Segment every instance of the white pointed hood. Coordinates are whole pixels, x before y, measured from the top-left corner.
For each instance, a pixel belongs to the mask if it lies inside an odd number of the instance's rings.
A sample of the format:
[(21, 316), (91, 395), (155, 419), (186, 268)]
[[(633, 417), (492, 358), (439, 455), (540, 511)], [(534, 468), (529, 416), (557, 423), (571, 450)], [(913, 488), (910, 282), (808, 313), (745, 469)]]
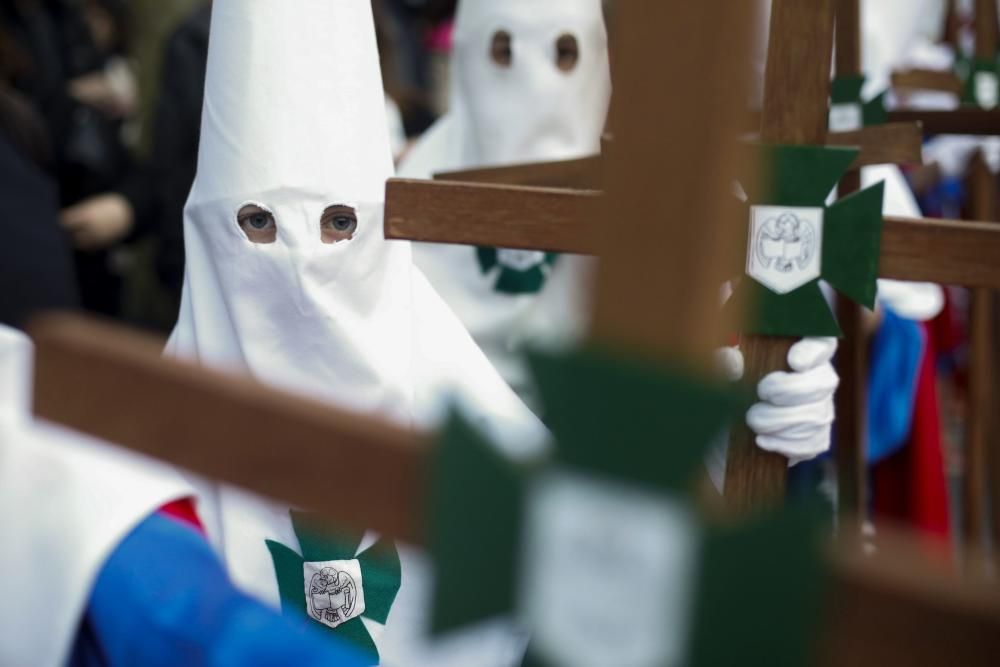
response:
[[(460, 0), (454, 25), (449, 111), (414, 148), (400, 166), (400, 176), (428, 178), (436, 171), (524, 162), (569, 159), (598, 153), (611, 93), (607, 37), (600, 0)], [(558, 40), (565, 35), (575, 39), (579, 59), (569, 71), (558, 68)], [(499, 65), (492, 57), (493, 39), (500, 32), (510, 36), (510, 61), (508, 66)]]
[[(370, 4), (362, 1), (295, 0), (220, 1), (214, 2), (197, 176), (185, 210), (186, 274), (180, 317), (169, 350), (208, 362), (244, 368), (259, 378), (354, 408), (409, 418), (412, 383), (410, 283), (410, 247), (384, 241), (381, 222), (384, 181), (393, 174)], [(351, 239), (327, 245), (321, 241), (321, 218), (326, 207), (341, 203), (357, 210), (358, 227)], [(237, 211), (249, 203), (271, 211), (278, 231), (275, 243), (252, 243), (237, 222)]]
[[(384, 241), (382, 223), (384, 184), (392, 170), (370, 0), (214, 0), (198, 173), (185, 211), (186, 275), (180, 316), (167, 352), (248, 371), (261, 380), (353, 409), (427, 427), (439, 420), (450, 395), (458, 398), (476, 424), (523, 451), (535, 451), (547, 434), (539, 421), (513, 394), (412, 262), (410, 243)], [(286, 507), (211, 482), (200, 482), (199, 510), (213, 542), (221, 552), (236, 584), (268, 603), (278, 605), (277, 581), (265, 539), (297, 547)], [(502, 630), (441, 651), (428, 645), (419, 632), (428, 618), (427, 583), (416, 554), (402, 548), (403, 582), (385, 627), (363, 618), (386, 663), (416, 665), (502, 665), (496, 658), (517, 653), (519, 639)], [(331, 204), (355, 208), (358, 226), (351, 239), (328, 245), (321, 240), (321, 214)], [(277, 231), (272, 243), (253, 243), (238, 222), (237, 212), (249, 203), (271, 213)], [(335, 478), (329, 492), (337, 494)]]
[[(421, 139), (399, 165), (401, 177), (430, 178), (437, 172), (503, 164), (570, 159), (599, 153), (611, 92), (608, 46), (601, 0), (461, 0), (456, 18), (452, 58), (450, 109)], [(532, 396), (531, 384), (520, 356), (524, 344), (574, 339), (585, 325), (587, 259), (564, 256), (555, 261), (545, 253), (518, 251), (483, 252), (471, 247), (421, 244), (415, 246), (415, 260), (505, 378), (523, 396)], [(560, 38), (575, 46), (576, 57), (559, 66)], [(502, 47), (494, 58), (497, 36), (509, 38), (509, 63)]]

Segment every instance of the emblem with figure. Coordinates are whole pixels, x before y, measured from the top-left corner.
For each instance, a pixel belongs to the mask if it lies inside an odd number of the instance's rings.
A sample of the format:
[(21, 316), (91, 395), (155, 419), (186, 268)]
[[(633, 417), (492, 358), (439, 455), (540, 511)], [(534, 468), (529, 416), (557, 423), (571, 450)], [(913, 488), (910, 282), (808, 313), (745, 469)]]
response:
[(788, 293), (819, 277), (821, 269), (823, 210), (818, 208), (756, 206), (751, 209), (751, 236), (748, 250), (747, 273), (769, 289), (780, 294)]
[(323, 567), (313, 573), (308, 583), (307, 605), (309, 614), (318, 621), (332, 628), (336, 627), (359, 615), (364, 611), (362, 602), (359, 610), (359, 584), (348, 570), (334, 567)]

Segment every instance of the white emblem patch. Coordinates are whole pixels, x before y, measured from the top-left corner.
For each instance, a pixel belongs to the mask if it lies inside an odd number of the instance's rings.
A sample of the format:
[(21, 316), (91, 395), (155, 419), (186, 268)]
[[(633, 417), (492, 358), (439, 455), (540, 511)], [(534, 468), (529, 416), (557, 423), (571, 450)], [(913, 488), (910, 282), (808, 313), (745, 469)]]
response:
[(360, 562), (356, 560), (317, 562), (307, 562), (303, 564), (304, 585), (308, 612), (312, 618), (329, 627), (334, 628), (363, 614), (365, 610), (365, 603)]
[(996, 74), (992, 72), (981, 71), (974, 74), (974, 87), (976, 100), (978, 105), (986, 109), (991, 109), (997, 106), (1000, 95), (1000, 83)]
[(521, 596), (534, 631), (533, 648), (549, 663), (579, 667), (671, 667), (682, 664), (686, 658), (700, 538), (694, 518), (684, 507), (661, 496), (573, 474), (555, 473), (540, 481), (530, 496), (524, 560), (528, 565)]
[(497, 254), (497, 261), (503, 267), (512, 269), (516, 271), (526, 271), (544, 263), (546, 256), (544, 252), (532, 250), (506, 249), (498, 249)]
[(821, 267), (824, 209), (807, 207), (752, 206), (746, 271), (748, 275), (778, 294), (786, 294), (821, 276)]
[(833, 132), (845, 132), (858, 130), (863, 127), (863, 113), (861, 104), (856, 103), (831, 104), (829, 115), (829, 130)]

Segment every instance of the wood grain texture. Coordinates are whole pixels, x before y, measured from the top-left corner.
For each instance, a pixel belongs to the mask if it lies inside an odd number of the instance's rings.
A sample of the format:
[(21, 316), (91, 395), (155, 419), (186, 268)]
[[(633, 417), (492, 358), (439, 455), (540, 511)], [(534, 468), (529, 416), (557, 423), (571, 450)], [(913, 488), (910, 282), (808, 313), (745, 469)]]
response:
[[(386, 237), (392, 239), (534, 249), (581, 254), (595, 254), (599, 247), (593, 221), (578, 212), (597, 207), (602, 194), (596, 191), (546, 190), (516, 186), (494, 186), (395, 180), (388, 185), (393, 213), (386, 221)], [(970, 287), (1000, 288), (1000, 229), (974, 222), (921, 218), (885, 217), (880, 264), (880, 277), (933, 282)], [(406, 207), (415, 200), (430, 200), (432, 208), (446, 210), (452, 206), (477, 211), (480, 195), (485, 196), (492, 207), (487, 216), (461, 217), (447, 214), (437, 219)], [(729, 267), (740, 267), (743, 261), (731, 256)], [(529, 201), (543, 202), (539, 209), (524, 203)], [(726, 275), (736, 275), (732, 268)]]
[[(988, 496), (990, 484), (1000, 482), (990, 477), (990, 465), (997, 443), (991, 440), (995, 418), (994, 337), (994, 292), (983, 287), (972, 291), (969, 320), (968, 408), (966, 426), (964, 490), (963, 503), (965, 543), (973, 555), (984, 548), (987, 540), (985, 533), (989, 502)], [(966, 187), (969, 197), (969, 214), (985, 224), (996, 224), (1000, 219), (998, 208), (1000, 189), (981, 152), (977, 152), (970, 163), (966, 179)], [(974, 560), (968, 562), (970, 567), (984, 567), (985, 562)]]
[[(836, 423), (833, 432), (833, 451), (837, 468), (837, 513), (840, 531), (859, 533), (866, 517), (867, 385), (866, 361), (867, 337), (864, 309), (849, 299), (838, 295), (835, 304), (837, 319), (844, 334), (834, 363), (841, 381), (835, 396)], [(861, 33), (860, 0), (836, 0), (836, 45), (835, 76), (840, 77), (853, 77), (861, 75)], [(838, 185), (838, 196), (843, 198), (861, 189), (860, 170), (851, 170)], [(828, 145), (839, 138), (852, 139), (843, 135), (856, 134), (857, 143), (871, 143), (871, 139), (863, 140), (863, 131), (894, 127), (881, 126), (874, 128), (862, 128), (859, 132), (828, 135)], [(916, 160), (920, 161), (922, 137), (918, 126), (902, 126), (910, 130), (915, 147)]]
[[(599, 155), (577, 160), (529, 163), (488, 168), (446, 172), (435, 175), (435, 180), (469, 183), (530, 186), (587, 190), (595, 190), (603, 188), (602, 173), (602, 159)], [(885, 125), (868, 127), (857, 131), (828, 133), (826, 145), (858, 147), (862, 151), (850, 168), (854, 169), (879, 164), (919, 164), (922, 160), (923, 133), (918, 123), (890, 123)]]
[(883, 125), (866, 127), (856, 131), (829, 133), (827, 137), (826, 146), (848, 146), (860, 148), (860, 154), (851, 166), (852, 169), (881, 164), (922, 164), (923, 131), (918, 123), (889, 123)]
[(580, 159), (533, 163), (439, 173), (434, 175), (435, 180), (469, 183), (502, 184), (587, 190), (601, 187), (601, 173), (602, 167), (600, 155)]
[(902, 110), (890, 111), (888, 115), (889, 122), (920, 123), (925, 136), (931, 136), (943, 134), (968, 134), (990, 136), (1000, 136), (1000, 109), (987, 110), (971, 107), (964, 107), (950, 111), (928, 111)]
[[(868, 448), (867, 399), (868, 372), (867, 366), (868, 333), (866, 325), (866, 309), (839, 294), (836, 299), (836, 315), (844, 335), (841, 340), (835, 363), (840, 382), (835, 398), (836, 421), (833, 433), (833, 447), (837, 468), (838, 500), (838, 514), (841, 530), (860, 530), (867, 516), (867, 468), (866, 453)], [(860, 172), (854, 171), (845, 175), (839, 187), (839, 196), (844, 197), (860, 189)]]
[(1000, 231), (996, 227), (975, 222), (929, 219), (886, 217), (884, 221), (879, 276), (886, 278), (932, 282), (948, 285), (1000, 289)]
[(932, 70), (915, 68), (893, 72), (891, 76), (891, 86), (898, 91), (934, 91), (950, 93), (960, 97), (964, 91), (964, 84), (960, 78), (952, 72), (948, 71)]
[(518, 186), (505, 186), (399, 179), (391, 179), (386, 183), (385, 238), (407, 240), (567, 252), (593, 251), (597, 246), (589, 226), (583, 222), (590, 213), (588, 209), (597, 205), (598, 193)]
[(1000, 31), (1000, 22), (998, 22), (998, 9), (996, 0), (975, 0), (975, 57), (986, 60), (993, 60), (997, 57), (998, 39)]
[[(771, 10), (771, 18), (761, 123), (761, 141), (767, 143), (824, 145), (827, 137), (829, 89), (834, 29), (834, 1), (773, 0)], [(739, 512), (752, 511), (779, 503), (784, 499), (787, 464), (786, 458), (760, 451), (755, 442), (755, 435), (746, 425), (740, 424), (732, 429), (728, 455), (724, 494), (729, 505)], [(746, 363), (745, 380), (753, 387), (769, 372), (787, 369), (787, 353), (793, 340), (748, 336), (739, 341)]]
[[(427, 438), (372, 418), (343, 411), (315, 401), (270, 389), (247, 377), (239, 377), (162, 357), (159, 341), (116, 326), (76, 316), (50, 316), (34, 323), (30, 331), (36, 346), (34, 411), (40, 417), (190, 470), (296, 506), (312, 509), (351, 529), (372, 529), (410, 541), (420, 541), (422, 534), (424, 467)], [(330, 480), (336, 475), (336, 492), (331, 492)]]
[[(739, 153), (736, 140), (743, 117), (744, 90), (748, 78), (751, 13), (754, 3), (733, 3), (716, 0), (634, 0), (616, 5), (616, 25), (623, 29), (614, 38), (613, 76), (616, 101), (603, 178), (608, 195), (590, 214), (602, 260), (595, 288), (591, 339), (655, 359), (681, 360), (710, 366), (711, 353), (722, 333), (717, 294), (724, 268), (737, 257), (744, 236), (733, 227), (739, 221), (736, 202), (728, 196), (727, 175), (734, 172)], [(664, 44), (684, 58), (663, 57)], [(655, 67), (656, 85), (650, 85), (650, 66)]]
[(832, 598), (825, 614), (828, 620), (824, 635), (818, 647), (816, 664), (825, 667), (884, 667), (888, 665), (905, 665), (909, 667), (939, 667), (943, 665), (982, 667), (995, 664), (1000, 651), (1000, 594), (994, 582), (981, 576), (960, 577), (950, 564), (946, 553), (936, 560), (927, 556), (927, 544), (915, 537), (881, 528), (876, 552), (872, 554), (855, 544), (843, 544), (833, 555)]

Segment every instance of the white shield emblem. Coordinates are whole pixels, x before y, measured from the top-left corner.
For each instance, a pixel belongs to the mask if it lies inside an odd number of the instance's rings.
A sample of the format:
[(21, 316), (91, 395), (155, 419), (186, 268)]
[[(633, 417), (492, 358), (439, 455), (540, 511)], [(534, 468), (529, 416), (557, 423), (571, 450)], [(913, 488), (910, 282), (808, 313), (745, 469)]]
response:
[(688, 650), (688, 636), (697, 576), (697, 554), (700, 538), (693, 516), (681, 505), (657, 495), (572, 474), (558, 473), (541, 480), (531, 494), (524, 555), (528, 570), (521, 584), (525, 610), (534, 630), (533, 649), (548, 663), (581, 667), (670, 667), (683, 664)]
[(991, 109), (997, 106), (1000, 95), (1000, 83), (997, 76), (994, 72), (979, 71), (974, 74), (974, 88), (976, 100), (979, 106), (985, 109)]
[(498, 249), (497, 254), (497, 261), (503, 267), (519, 271), (526, 271), (541, 265), (545, 262), (546, 256), (544, 252), (531, 250), (509, 249)]
[(747, 274), (777, 294), (786, 294), (821, 276), (821, 266), (824, 208), (806, 207), (752, 206), (747, 258)]
[(831, 105), (829, 115), (829, 130), (833, 132), (845, 132), (858, 130), (862, 128), (863, 124), (863, 113), (861, 104), (857, 103), (841, 103)]
[(352, 619), (362, 615), (365, 610), (365, 604), (362, 575), (359, 560), (308, 562), (303, 564), (303, 570), (306, 600), (308, 613), (315, 620), (333, 629)]

